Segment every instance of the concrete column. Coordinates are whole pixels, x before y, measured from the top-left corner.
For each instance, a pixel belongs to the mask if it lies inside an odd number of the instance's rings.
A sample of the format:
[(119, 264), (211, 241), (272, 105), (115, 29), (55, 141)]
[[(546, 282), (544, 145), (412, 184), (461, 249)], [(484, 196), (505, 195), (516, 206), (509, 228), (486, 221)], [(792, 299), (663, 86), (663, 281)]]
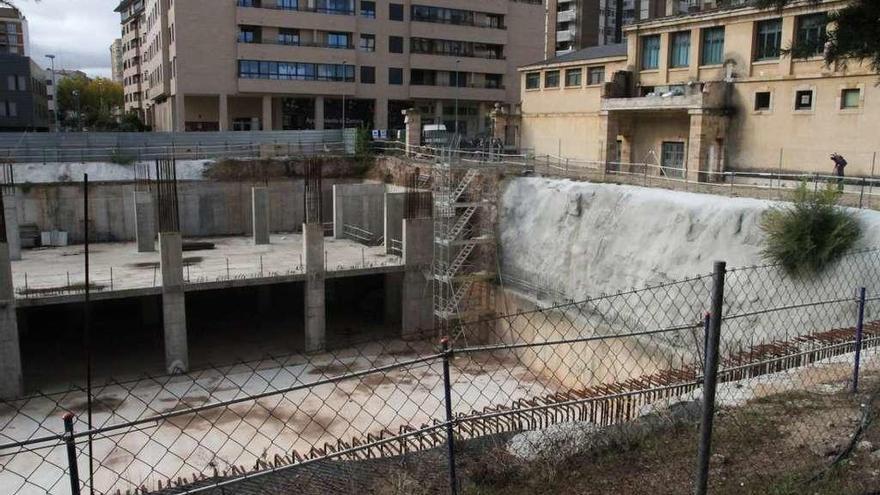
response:
[(156, 235), (155, 214), (152, 195), (150, 191), (134, 191), (134, 203), (136, 230), (137, 252), (155, 252), (155, 237)]
[(407, 154), (411, 154), (415, 152), (411, 148), (421, 146), (421, 131), (422, 127), (421, 122), (421, 116), (419, 111), (415, 109), (408, 109), (403, 111), (405, 118), (406, 140)]
[(315, 104), (314, 110), (315, 130), (323, 130), (325, 126), (324, 111), (324, 96), (317, 96), (314, 100)]
[(309, 353), (322, 352), (326, 346), (325, 284), (324, 247), (324, 239), (323, 226), (319, 224), (303, 224), (303, 248), (306, 276), (304, 292), (305, 334), (305, 352)]
[(18, 329), (9, 250), (7, 243), (0, 243), (0, 399), (12, 399), (23, 395), (23, 386), (22, 369)]
[(443, 101), (438, 99), (435, 103), (435, 109), (434, 116), (436, 124), (443, 124)]
[(189, 368), (186, 317), (185, 295), (183, 284), (182, 243), (181, 234), (177, 232), (167, 232), (159, 234), (162, 280), (162, 296), (165, 351), (167, 371), (171, 374), (187, 372)]
[(385, 315), (384, 324), (388, 327), (395, 327), (400, 324), (402, 306), (401, 301), (401, 296), (403, 277), (401, 273), (389, 273), (384, 275), (384, 299)]
[(614, 166), (609, 163), (616, 161), (616, 154), (618, 131), (618, 123), (615, 117), (606, 112), (600, 115), (600, 131), (601, 153), (600, 160), (605, 163), (605, 170)]
[(486, 127), (487, 107), (485, 102), (480, 102), (478, 106), (477, 127), (478, 133), (482, 134), (486, 132)]
[(20, 231), (18, 222), (17, 207), (17, 193), (15, 188), (11, 188), (7, 191), (4, 191), (3, 205), (4, 209), (3, 213), (6, 224), (6, 229), (8, 252), (9, 260), (16, 261), (21, 260), (21, 248)]
[(270, 243), (269, 216), (269, 191), (267, 187), (252, 187), (252, 232), (255, 245), (265, 245)]
[(386, 254), (391, 254), (392, 240), (402, 241), (402, 226), (404, 211), (404, 198), (406, 193), (392, 193), (386, 192), (384, 196), (384, 245)]
[(380, 97), (375, 100), (374, 117), (374, 129), (383, 130), (387, 130), (389, 126), (388, 123), (388, 99), (384, 97)]
[(262, 97), (262, 129), (267, 131), (273, 129), (272, 124), (272, 97), (267, 95)]
[(228, 131), (229, 129), (228, 101), (228, 96), (225, 94), (221, 94), (218, 96), (219, 102), (218, 110), (219, 118), (219, 131)]
[(333, 239), (342, 239), (344, 234), (344, 220), (342, 199), (343, 193), (340, 189), (339, 185), (334, 184), (332, 187), (332, 207), (333, 229)]
[(173, 101), (174, 106), (173, 117), (174, 120), (172, 130), (178, 132), (185, 132), (186, 111), (185, 100), (185, 94), (179, 93), (174, 96)]
[(405, 270), (401, 294), (401, 334), (403, 338), (414, 338), (429, 332), (434, 329), (433, 308), (433, 288), (430, 271), (433, 255), (433, 220), (429, 218), (421, 219), (404, 219), (403, 224), (403, 254)]
[(706, 171), (706, 150), (704, 145), (705, 139), (705, 116), (701, 113), (690, 114), (690, 122), (689, 137), (686, 152), (686, 172), (688, 180), (695, 181), (700, 180), (700, 171)]

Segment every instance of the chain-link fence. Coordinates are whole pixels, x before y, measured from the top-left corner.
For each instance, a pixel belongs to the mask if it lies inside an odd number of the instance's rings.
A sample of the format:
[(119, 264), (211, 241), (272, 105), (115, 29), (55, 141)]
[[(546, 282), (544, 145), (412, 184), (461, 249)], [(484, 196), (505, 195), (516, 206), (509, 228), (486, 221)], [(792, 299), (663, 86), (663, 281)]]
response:
[(0, 481), (5, 493), (399, 493), (686, 493), (702, 486), (764, 494), (782, 481), (801, 488), (859, 448), (859, 427), (875, 408), (868, 395), (853, 395), (855, 373), (861, 373), (861, 394), (880, 388), (876, 350), (880, 337), (880, 250), (850, 252), (817, 278), (793, 279), (777, 266), (735, 268), (646, 288), (570, 302), (533, 297), (528, 281), (500, 291), (497, 317), (463, 322), (450, 338), (407, 341), (390, 339), (350, 343), (324, 354), (286, 356), (175, 375), (95, 382), (91, 397), (80, 386), (45, 392), (0, 404)]

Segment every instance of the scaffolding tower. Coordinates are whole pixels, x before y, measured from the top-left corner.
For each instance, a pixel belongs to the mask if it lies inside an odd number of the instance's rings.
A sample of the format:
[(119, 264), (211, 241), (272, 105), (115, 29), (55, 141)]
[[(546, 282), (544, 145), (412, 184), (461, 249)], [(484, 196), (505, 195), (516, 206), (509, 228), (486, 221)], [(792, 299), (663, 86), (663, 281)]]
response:
[(492, 182), (497, 168), (491, 163), (479, 159), (464, 159), (459, 149), (460, 137), (454, 136), (433, 168), (434, 228), (433, 295), (435, 326), (439, 334), (457, 338), (470, 336), (467, 321), (474, 321), (491, 309), (492, 285), (495, 275), (495, 225), (497, 214)]

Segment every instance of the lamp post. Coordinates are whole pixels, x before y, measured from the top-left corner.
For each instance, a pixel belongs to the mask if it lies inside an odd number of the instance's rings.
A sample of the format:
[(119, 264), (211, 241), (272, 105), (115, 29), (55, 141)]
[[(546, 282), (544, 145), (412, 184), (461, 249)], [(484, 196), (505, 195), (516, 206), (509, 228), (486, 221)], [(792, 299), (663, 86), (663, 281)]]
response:
[(80, 94), (79, 90), (73, 90), (72, 93), (73, 97), (74, 97), (77, 120), (78, 131), (81, 132), (82, 130), (81, 107), (80, 109)]
[(456, 86), (455, 91), (455, 109), (454, 114), (455, 120), (454, 124), (455, 134), (458, 134), (459, 130), (459, 121), (458, 113), (460, 85), (460, 76), (459, 67), (460, 59), (455, 61), (456, 67), (456, 73), (455, 82)]
[[(341, 128), (343, 132), (343, 140), (344, 138), (344, 133), (346, 122), (346, 106), (345, 89), (343, 86), (342, 95), (342, 121)], [(342, 64), (343, 66), (343, 81), (347, 83), (347, 69), (346, 71), (347, 60), (343, 60)]]
[(53, 114), (54, 120), (55, 132), (59, 131), (60, 127), (59, 114), (58, 116), (59, 107), (57, 87), (56, 74), (54, 65), (55, 55), (53, 54), (48, 54), (44, 56), (49, 59), (51, 64), (52, 82), (52, 86), (53, 108), (54, 106)]

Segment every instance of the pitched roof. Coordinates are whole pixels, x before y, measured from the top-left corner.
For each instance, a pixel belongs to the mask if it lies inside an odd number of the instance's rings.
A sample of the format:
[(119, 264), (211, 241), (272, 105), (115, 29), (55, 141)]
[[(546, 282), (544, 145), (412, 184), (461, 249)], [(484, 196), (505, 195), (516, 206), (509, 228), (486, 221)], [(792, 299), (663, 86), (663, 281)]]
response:
[(582, 49), (577, 51), (554, 57), (538, 62), (524, 66), (525, 67), (582, 61), (612, 57), (621, 57), (627, 55), (627, 47), (625, 41), (624, 43), (595, 46)]

